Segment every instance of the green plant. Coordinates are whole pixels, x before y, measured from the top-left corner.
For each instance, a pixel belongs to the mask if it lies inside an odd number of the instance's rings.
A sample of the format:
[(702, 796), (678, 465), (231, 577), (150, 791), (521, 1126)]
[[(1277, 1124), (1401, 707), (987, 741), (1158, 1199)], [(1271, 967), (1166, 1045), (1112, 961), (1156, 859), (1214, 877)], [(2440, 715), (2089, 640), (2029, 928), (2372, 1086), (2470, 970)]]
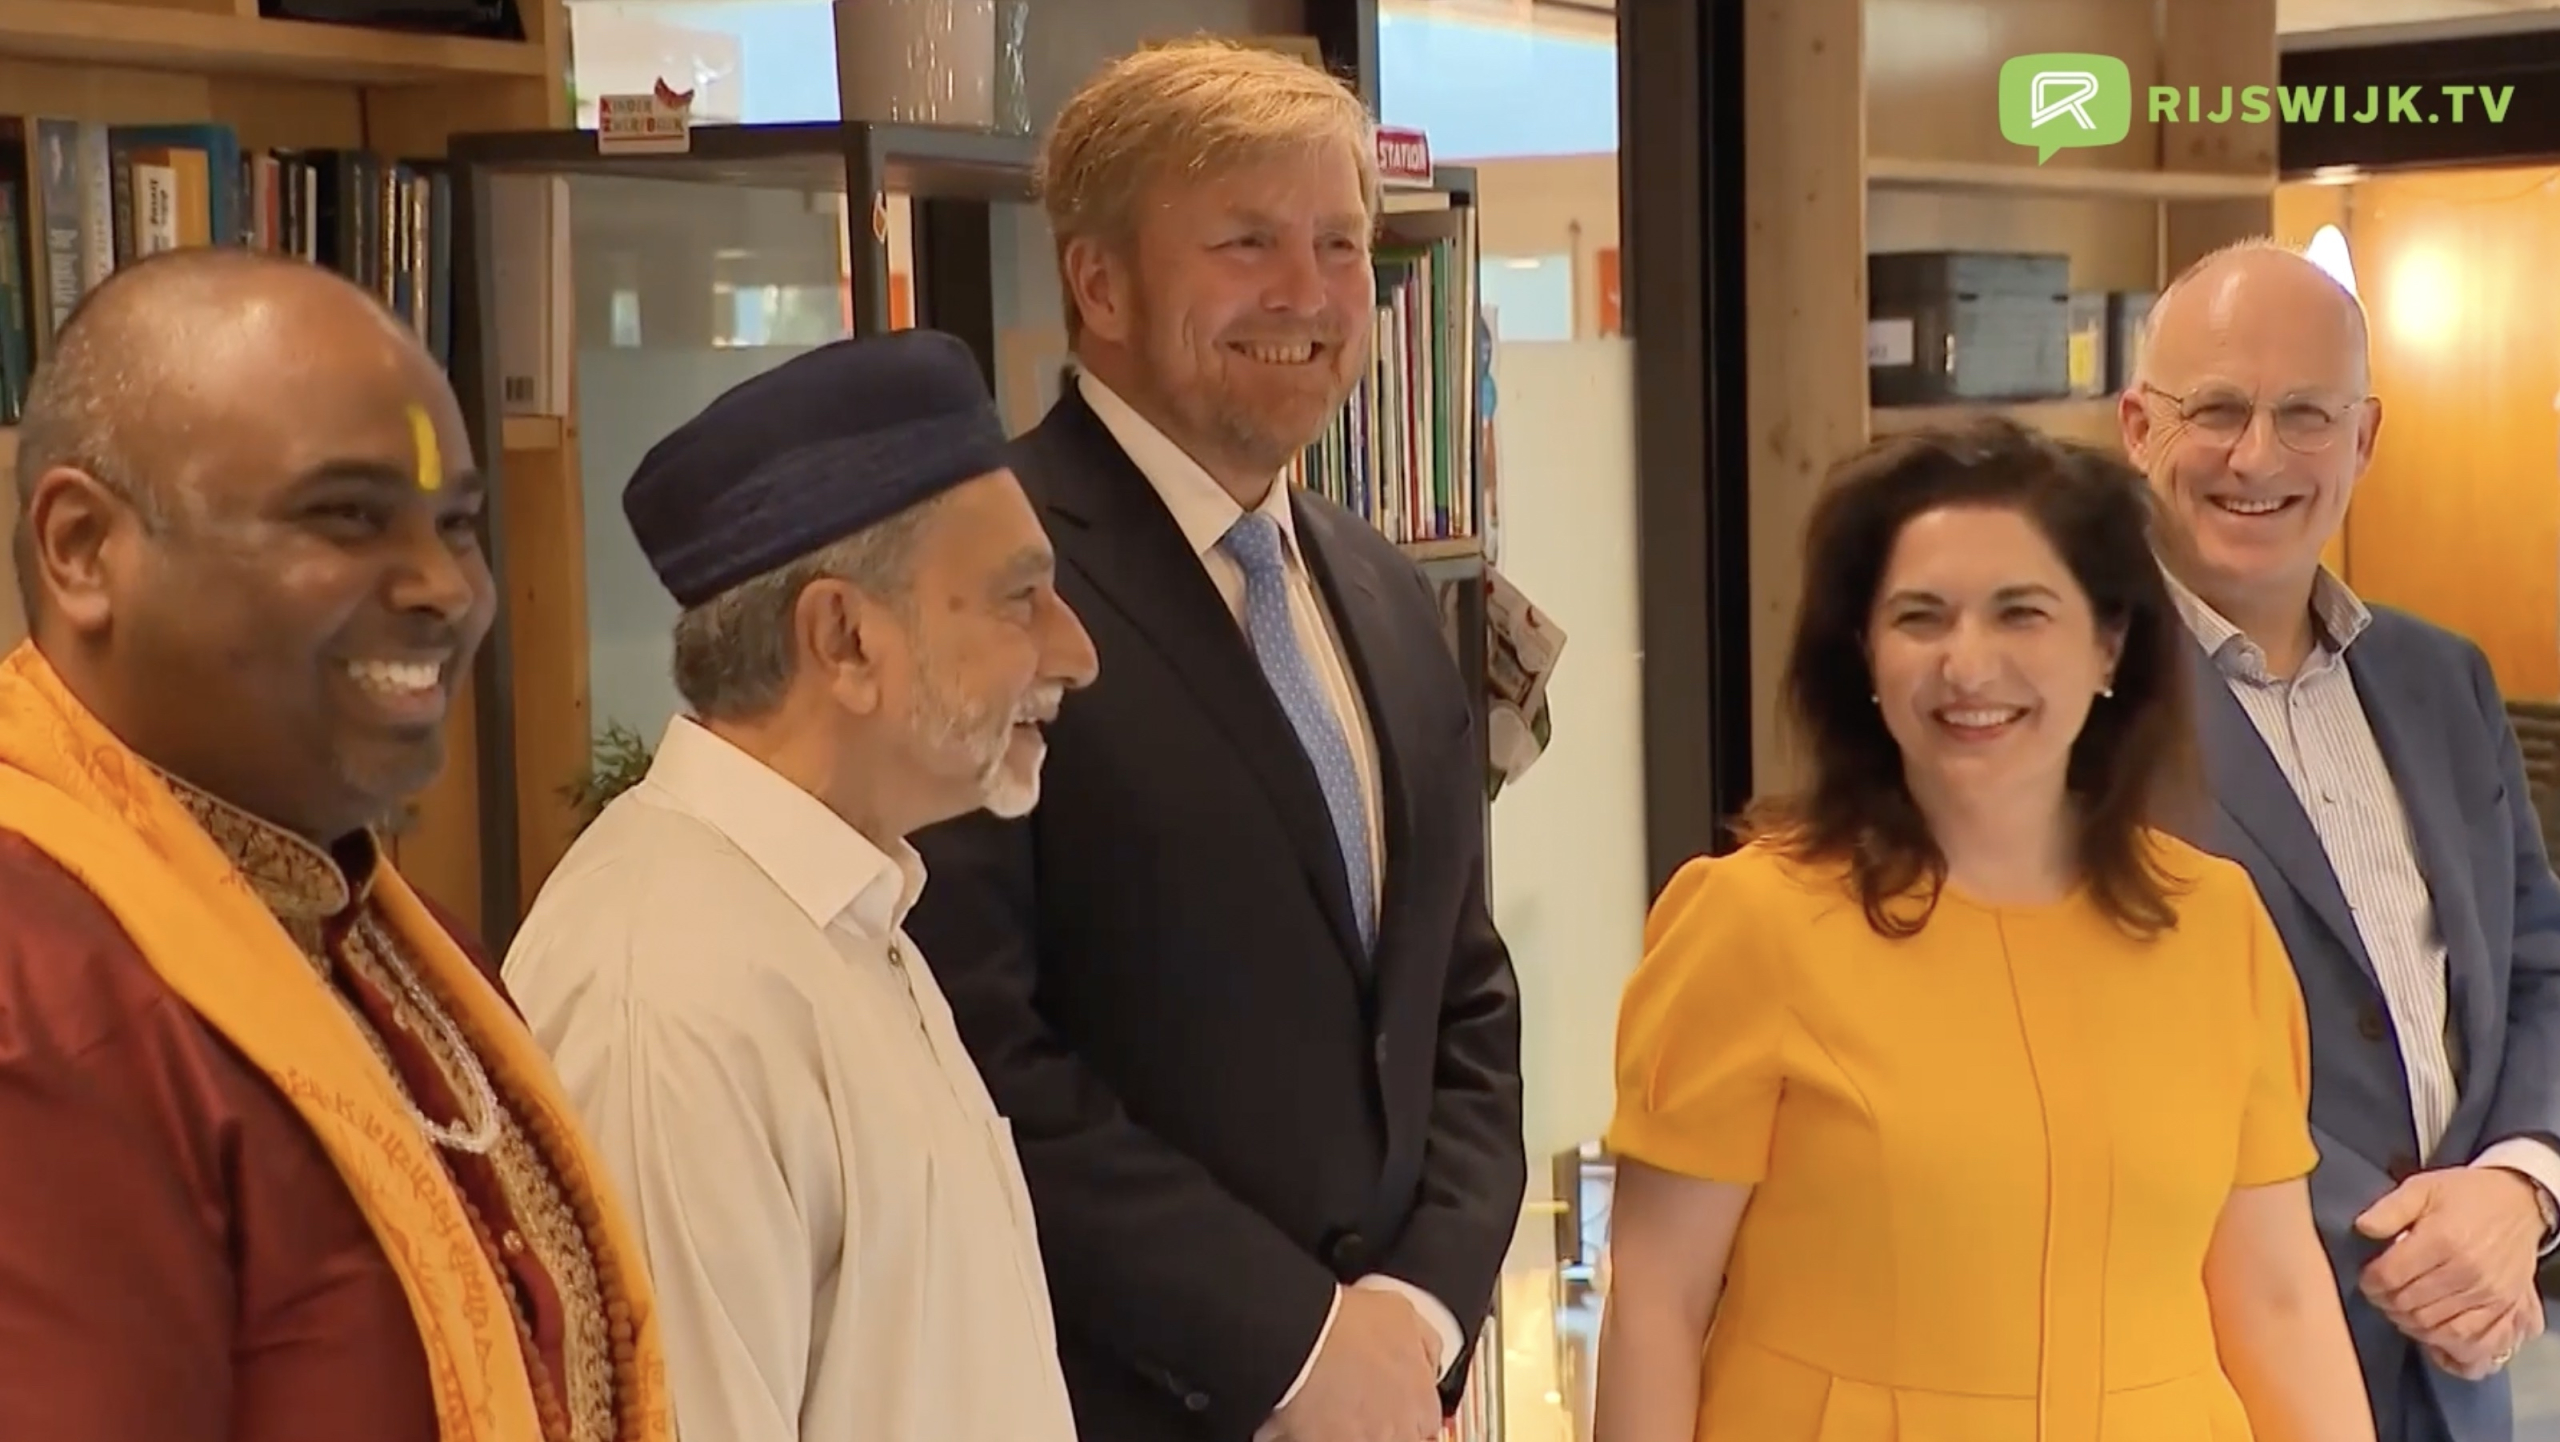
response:
[(575, 783), (563, 788), (563, 794), (576, 810), (578, 830), (584, 831), (613, 799), (645, 777), (654, 756), (644, 736), (619, 722), (610, 722), (596, 735), (588, 766)]

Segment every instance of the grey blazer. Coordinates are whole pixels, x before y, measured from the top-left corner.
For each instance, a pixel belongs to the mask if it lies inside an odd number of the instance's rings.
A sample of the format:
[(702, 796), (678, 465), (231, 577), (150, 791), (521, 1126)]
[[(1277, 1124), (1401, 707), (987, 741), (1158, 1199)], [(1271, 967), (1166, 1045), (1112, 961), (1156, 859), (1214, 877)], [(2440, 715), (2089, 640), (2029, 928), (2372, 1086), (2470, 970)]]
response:
[(2510, 1442), (2513, 1397), (2505, 1374), (2471, 1384), (2436, 1369), (2355, 1287), (2358, 1274), (2380, 1247), (2353, 1231), (2353, 1219), (2415, 1168), (2465, 1164), (2494, 1142), (2523, 1134), (2560, 1140), (2560, 898), (2525, 782), (2518, 747), (2488, 662), (2472, 642), (2400, 611), (2371, 606), (2372, 623), (2347, 651), (2351, 676), (2408, 813), (2446, 947), (2459, 1102), (2434, 1153), (2419, 1159), (2405, 1072), (2377, 978), (2320, 841), (2274, 758), (2200, 645), (2195, 650), (2201, 737), (2213, 801), (2197, 844), (2244, 864), (2257, 884), (2301, 980), (2313, 1039), (2312, 1133), (2322, 1159), (2310, 1182), (2317, 1223), (2340, 1284), (2383, 1442), (2441, 1436), (2449, 1442)]

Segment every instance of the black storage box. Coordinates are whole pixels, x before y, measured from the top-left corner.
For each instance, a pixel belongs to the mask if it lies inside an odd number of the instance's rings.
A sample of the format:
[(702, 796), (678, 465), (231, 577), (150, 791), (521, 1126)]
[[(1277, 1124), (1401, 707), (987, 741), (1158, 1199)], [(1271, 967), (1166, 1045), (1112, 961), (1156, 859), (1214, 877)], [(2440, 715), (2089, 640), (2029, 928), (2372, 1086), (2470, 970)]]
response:
[(1878, 253), (1868, 256), (1870, 308), (1868, 343), (1871, 405), (1898, 406), (2058, 399), (2071, 395), (2069, 257), (2057, 254), (1935, 251)]

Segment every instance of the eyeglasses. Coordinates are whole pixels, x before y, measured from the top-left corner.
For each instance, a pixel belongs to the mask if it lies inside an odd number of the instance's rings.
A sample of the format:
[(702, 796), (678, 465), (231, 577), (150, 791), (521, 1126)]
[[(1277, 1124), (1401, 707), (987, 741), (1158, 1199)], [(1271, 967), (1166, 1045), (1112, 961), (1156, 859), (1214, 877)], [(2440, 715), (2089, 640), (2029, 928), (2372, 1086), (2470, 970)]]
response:
[[(2181, 396), (2145, 382), (2141, 388), (2146, 394), (2170, 403), (2180, 421), (2192, 434), (2217, 447), (2235, 446), (2250, 430), (2261, 407), (2253, 398), (2227, 387), (2205, 387)], [(2342, 403), (2326, 403), (2298, 396), (2281, 400), (2270, 409), (2279, 443), (2300, 454), (2318, 454), (2331, 448), (2372, 396), (2359, 396)]]

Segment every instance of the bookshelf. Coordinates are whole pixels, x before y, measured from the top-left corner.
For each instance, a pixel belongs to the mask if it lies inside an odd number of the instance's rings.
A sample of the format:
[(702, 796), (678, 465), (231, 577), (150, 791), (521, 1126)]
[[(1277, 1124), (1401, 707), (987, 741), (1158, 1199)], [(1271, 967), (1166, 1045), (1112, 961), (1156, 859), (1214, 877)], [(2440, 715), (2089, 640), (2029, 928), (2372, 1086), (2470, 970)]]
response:
[[(442, 175), (447, 139), (458, 130), (567, 125), (568, 21), (560, 0), (518, 0), (513, 31), (504, 37), (427, 34), (270, 18), (256, 0), (0, 0), (0, 184), (13, 186), (13, 211), (27, 222), (2, 235), (29, 300), (6, 390), (47, 353), (58, 309), (123, 256), (167, 242), (248, 244), (299, 253), (369, 284), (442, 354), (452, 337), (437, 318), (451, 302), (445, 235), (452, 212)], [(448, 767), (392, 841), (402, 868), (423, 890), (470, 922), (480, 920), (481, 741), (505, 720), (492, 711), (485, 666), (459, 696)], [(167, 169), (173, 180), (144, 173), (144, 185), (174, 202), (168, 227), (114, 226), (114, 151)], [(64, 136), (89, 195), (42, 194), (32, 136)], [(575, 437), (558, 418), (525, 417), (507, 427), (499, 443), (531, 452), (573, 446)], [(0, 642), (23, 635), (12, 584), (0, 587)], [(14, 460), (14, 389), (0, 418), (0, 475)], [(67, 292), (46, 290), (55, 268), (78, 272)], [(57, 262), (45, 242), (48, 217), (62, 225)], [(341, 200), (359, 189), (380, 198), (359, 205)]]
[[(1331, 426), (1296, 462), (1286, 480), (1324, 496), (1369, 521), (1415, 563), (1440, 599), (1446, 636), (1476, 712), (1480, 765), (1490, 778), (1487, 571), (1496, 550), (1495, 462), (1486, 400), (1490, 355), (1481, 338), (1476, 174), (1470, 167), (1438, 166), (1428, 187), (1388, 188), (1373, 256), (1379, 282), (1370, 371)], [(1503, 1442), (1505, 1331), (1499, 1298), (1480, 1330), (1455, 1411), (1443, 1429), (1443, 1442)], [(1483, 813), (1490, 842), (1491, 796), (1489, 784)]]
[[(1867, 86), (1869, 137), (1886, 139), (1863, 156), (1866, 251), (2031, 251), (2067, 257), (2073, 291), (2148, 297), (2193, 259), (2222, 242), (2271, 227), (2276, 179), (2275, 124), (2231, 119), (2224, 124), (2153, 119), (2141, 93), (2153, 85), (2194, 86), (2208, 111), (2223, 86), (2274, 85), (2277, 37), (2271, 0), (1971, 0), (1962, 6), (2003, 25), (2003, 49), (1982, 64), (1945, 75), (1898, 62), (1890, 48), (1880, 54)], [(2005, 141), (1984, 99), (1996, 90), (2002, 58), (2042, 50), (2103, 52), (2126, 60), (2137, 89), (2132, 133), (2116, 147), (2059, 151), (2040, 165), (2033, 151)], [(2003, 413), (2067, 439), (2116, 445), (2115, 396), (2102, 361), (2090, 383), (2103, 394), (1983, 405), (1870, 407), (1869, 434), (1886, 434), (1987, 412)], [(2110, 328), (2100, 347), (2118, 344)]]
[[(1995, 100), (2001, 63), (2016, 54), (2095, 53), (2124, 59), (2137, 87), (2194, 88), (2210, 113), (2224, 87), (2272, 86), (2278, 78), (2275, 0), (1787, 0), (1753, 0), (1744, 34), (1745, 360), (1748, 370), (1753, 788), (1786, 788), (1798, 776), (1778, 710), (1780, 674), (1800, 583), (1802, 530), (1824, 473), (1872, 437), (1995, 410), (2074, 440), (2115, 442), (2112, 395), (1984, 405), (1874, 407), (1869, 401), (1867, 256), (1886, 251), (2029, 251), (2068, 256), (2072, 291), (2152, 293), (2193, 259), (2224, 243), (2270, 229), (2276, 176), (2276, 123), (2154, 121), (2138, 98), (2129, 137), (2110, 147), (2058, 151), (2047, 163), (2002, 137)], [(1997, 36), (1997, 43), (1949, 51), (1944, 35)], [(1808, 103), (1807, 94), (1855, 99)]]
[(1957, 195), (2126, 200), (2167, 203), (2270, 198), (2276, 181), (2273, 173), (2232, 175), (2207, 172), (2041, 167), (2021, 162), (1945, 161), (1874, 155), (1867, 160), (1866, 179), (1872, 189)]
[[(0, 44), (11, 59), (62, 62), (88, 67), (170, 72), (208, 77), (260, 77), (335, 85), (397, 85), (448, 82), (467, 78), (534, 79), (542, 75), (542, 52), (522, 42), (392, 32), (262, 18), (254, 5), (208, 10), (145, 6), (111, 0), (12, 0), (0, 5)], [(151, 23), (138, 26), (133, 11), (150, 9)]]
[(1486, 441), (1481, 432), (1477, 222), (1472, 169), (1438, 166), (1430, 188), (1389, 188), (1373, 257), (1379, 280), (1370, 372), (1328, 431), (1299, 459), (1288, 479), (1360, 514), (1419, 559), (1443, 561), (1486, 550)]
[(1370, 371), (1331, 426), (1293, 465), (1287, 481), (1326, 497), (1366, 519), (1420, 567), (1440, 598), (1453, 653), (1477, 706), (1481, 737), (1489, 708), (1486, 571), (1496, 552), (1496, 467), (1486, 407), (1489, 356), (1481, 337), (1476, 176), (1472, 168), (1438, 166), (1428, 187), (1389, 187), (1373, 255), (1379, 281)]
[(2024, 401), (2000, 403), (1870, 407), (1870, 435), (1879, 437), (1932, 427), (1955, 425), (1986, 416), (2000, 415), (2034, 427), (2056, 437), (2092, 445), (2113, 446), (2119, 438), (2116, 400), (2113, 393), (2098, 397)]

